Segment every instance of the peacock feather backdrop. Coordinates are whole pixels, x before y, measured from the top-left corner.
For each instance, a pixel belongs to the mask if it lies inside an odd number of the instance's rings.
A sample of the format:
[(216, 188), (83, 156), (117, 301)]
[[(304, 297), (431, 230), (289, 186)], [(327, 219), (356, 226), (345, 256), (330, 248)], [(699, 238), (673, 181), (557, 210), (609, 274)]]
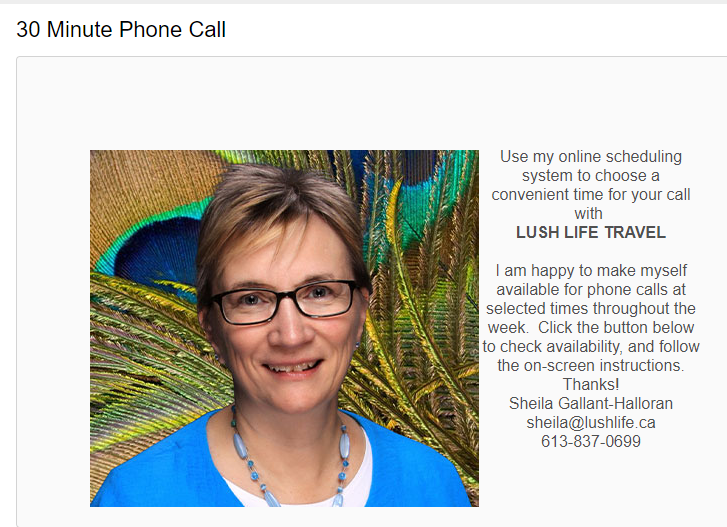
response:
[(474, 151), (224, 151), (99, 151), (91, 153), (90, 358), (90, 493), (91, 499), (111, 469), (205, 413), (232, 402), (232, 381), (228, 370), (218, 363), (198, 324), (195, 301), (195, 259), (199, 221), (221, 173), (232, 163), (255, 163), (321, 170), (340, 183), (359, 206), (365, 232), (364, 253), (374, 284), (364, 336), (340, 392), (340, 406), (436, 449), (452, 461), (464, 482), (473, 504), (479, 503), (478, 368), (478, 153)]

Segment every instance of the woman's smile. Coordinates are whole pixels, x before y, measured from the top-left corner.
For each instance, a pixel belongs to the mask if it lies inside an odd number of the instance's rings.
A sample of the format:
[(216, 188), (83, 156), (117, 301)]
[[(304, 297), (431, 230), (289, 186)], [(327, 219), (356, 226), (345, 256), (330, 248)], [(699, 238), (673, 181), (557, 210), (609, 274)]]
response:
[(294, 363), (280, 364), (265, 364), (264, 366), (278, 378), (284, 380), (301, 380), (310, 378), (318, 371), (318, 367), (322, 361), (320, 360), (314, 360), (308, 361)]
[(313, 360), (311, 361), (305, 361), (296, 363), (282, 364), (264, 364), (272, 371), (278, 373), (302, 373), (314, 369), (322, 361), (318, 360)]

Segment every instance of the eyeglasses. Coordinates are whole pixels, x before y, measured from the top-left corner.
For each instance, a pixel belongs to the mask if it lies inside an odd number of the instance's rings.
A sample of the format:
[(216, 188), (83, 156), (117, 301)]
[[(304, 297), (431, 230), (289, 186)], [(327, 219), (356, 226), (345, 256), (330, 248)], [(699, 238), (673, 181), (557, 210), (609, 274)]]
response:
[(261, 288), (245, 288), (224, 292), (213, 296), (212, 300), (219, 305), (225, 321), (234, 325), (249, 325), (258, 324), (270, 321), (277, 313), (281, 300), (287, 297), (291, 299), (301, 314), (313, 318), (322, 318), (340, 315), (349, 311), (352, 304), (353, 292), (357, 287), (354, 280), (333, 280), (329, 281), (318, 281), (303, 285), (292, 291), (284, 292), (278, 292)]

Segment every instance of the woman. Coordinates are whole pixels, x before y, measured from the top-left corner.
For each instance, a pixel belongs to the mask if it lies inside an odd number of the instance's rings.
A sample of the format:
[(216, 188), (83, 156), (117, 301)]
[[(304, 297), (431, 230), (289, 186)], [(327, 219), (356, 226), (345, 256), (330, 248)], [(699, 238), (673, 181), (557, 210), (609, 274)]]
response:
[(230, 369), (234, 384), (234, 404), (203, 416), (111, 471), (91, 504), (98, 506), (261, 506), (298, 505), (321, 506), (469, 506), (468, 497), (453, 465), (429, 448), (387, 430), (363, 418), (337, 409), (338, 392), (362, 334), (372, 284), (362, 256), (360, 224), (353, 204), (341, 187), (317, 174), (255, 165), (240, 165), (225, 174), (202, 218), (197, 257), (198, 319), (220, 362)]

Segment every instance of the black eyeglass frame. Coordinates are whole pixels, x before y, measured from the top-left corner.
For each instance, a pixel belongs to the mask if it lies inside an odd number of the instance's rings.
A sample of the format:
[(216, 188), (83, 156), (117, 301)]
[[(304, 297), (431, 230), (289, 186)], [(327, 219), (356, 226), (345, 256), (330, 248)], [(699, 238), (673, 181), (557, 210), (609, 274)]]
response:
[[(354, 291), (358, 286), (355, 280), (321, 280), (305, 284), (291, 291), (283, 292), (279, 292), (264, 288), (241, 288), (228, 291), (211, 296), (211, 300), (216, 303), (219, 307), (224, 320), (231, 325), (242, 326), (256, 325), (266, 323), (273, 319), (277, 313), (282, 299), (286, 298), (290, 298), (300, 313), (305, 316), (311, 318), (327, 318), (344, 314), (350, 310), (353, 302)], [(262, 291), (271, 293), (276, 296), (276, 306), (271, 316), (266, 319), (255, 322), (231, 322), (227, 317), (222, 306), (222, 297), (242, 291)], [(298, 303), (296, 296), (298, 291), (311, 286), (324, 283), (343, 283), (349, 286), (350, 290), (350, 294), (349, 303), (345, 310), (333, 314), (325, 315), (313, 315), (305, 313)]]

